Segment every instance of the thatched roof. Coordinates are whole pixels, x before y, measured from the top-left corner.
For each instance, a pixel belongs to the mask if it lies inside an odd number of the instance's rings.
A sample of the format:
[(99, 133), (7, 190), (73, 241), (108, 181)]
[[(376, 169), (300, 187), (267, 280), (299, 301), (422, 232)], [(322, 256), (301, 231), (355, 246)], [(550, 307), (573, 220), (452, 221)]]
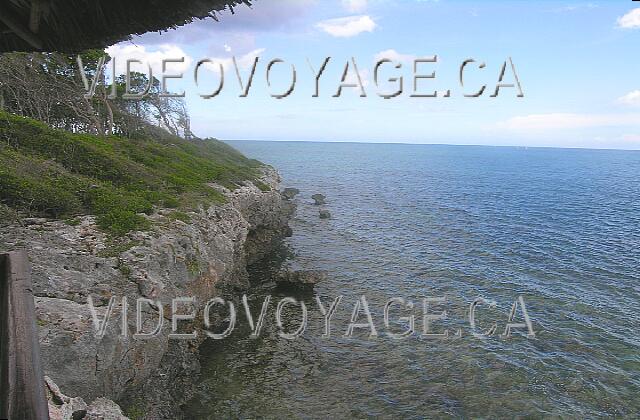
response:
[(101, 48), (128, 38), (130, 35), (173, 28), (195, 20), (210, 17), (216, 18), (216, 12), (244, 3), (249, 5), (251, 0), (0, 0), (0, 52), (15, 51), (55, 51), (72, 53), (91, 48)]

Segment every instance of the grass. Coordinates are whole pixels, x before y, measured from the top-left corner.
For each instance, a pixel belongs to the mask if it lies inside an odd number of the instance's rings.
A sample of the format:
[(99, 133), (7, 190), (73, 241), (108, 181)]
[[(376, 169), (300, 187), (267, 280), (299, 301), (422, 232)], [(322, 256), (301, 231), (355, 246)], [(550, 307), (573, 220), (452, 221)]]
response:
[(137, 404), (132, 405), (125, 410), (125, 415), (132, 420), (139, 420), (144, 418), (145, 414), (145, 412), (140, 403), (135, 403)]
[(268, 185), (260, 181), (254, 181), (254, 184), (263, 192), (267, 192), (271, 191), (271, 187)]
[(185, 263), (188, 271), (191, 275), (196, 275), (200, 273), (200, 265), (197, 259), (193, 258), (188, 258)]
[(142, 241), (135, 241), (124, 239), (113, 239), (107, 243), (107, 247), (99, 252), (98, 251), (98, 256), (102, 258), (107, 258), (116, 257), (129, 250), (133, 248), (142, 244)]
[(81, 222), (80, 219), (76, 218), (69, 218), (63, 221), (69, 226), (76, 226), (80, 225)]
[(98, 225), (113, 236), (121, 236), (131, 231), (148, 229), (150, 225), (145, 215), (151, 215), (157, 207), (176, 209), (175, 219), (186, 221), (184, 211), (194, 210), (201, 206), (224, 202), (223, 195), (208, 185), (213, 181), (233, 190), (245, 180), (256, 181), (260, 163), (247, 158), (231, 147), (217, 140), (185, 140), (157, 130), (151, 135), (132, 138), (75, 134), (53, 129), (40, 122), (0, 111), (0, 203), (24, 215), (73, 220), (76, 215), (92, 214), (96, 216)]
[(0, 204), (0, 226), (2, 226), (6, 224), (10, 224), (17, 220), (18, 216), (15, 210), (1, 203)]
[(129, 278), (130, 277), (132, 272), (131, 268), (120, 260), (118, 262), (118, 269), (121, 273), (121, 274), (127, 278)]
[(188, 214), (181, 211), (172, 211), (167, 217), (171, 220), (179, 220), (183, 222), (188, 224), (191, 220), (191, 218)]

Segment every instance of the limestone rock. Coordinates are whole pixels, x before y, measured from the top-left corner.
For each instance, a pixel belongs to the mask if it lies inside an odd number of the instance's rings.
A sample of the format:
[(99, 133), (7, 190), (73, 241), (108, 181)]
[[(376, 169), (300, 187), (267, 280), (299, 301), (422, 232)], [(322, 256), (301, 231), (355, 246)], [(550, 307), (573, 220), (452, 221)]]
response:
[(98, 398), (91, 403), (87, 410), (87, 413), (83, 420), (129, 420), (129, 418), (124, 415), (121, 409), (117, 404), (110, 400), (105, 398)]
[[(190, 223), (168, 223), (160, 212), (149, 217), (153, 228), (146, 232), (133, 232), (115, 243), (99, 229), (94, 216), (80, 216), (74, 227), (59, 220), (30, 220), (26, 227), (15, 223), (9, 228), (0, 230), (0, 253), (25, 247), (30, 257), (43, 369), (65, 392), (90, 401), (103, 397), (124, 404), (135, 398), (144, 402), (141, 408), (148, 418), (176, 418), (172, 411), (189, 398), (187, 387), (199, 370), (198, 348), (204, 335), (191, 342), (167, 339), (171, 322), (165, 322), (163, 331), (156, 337), (144, 340), (132, 338), (136, 326), (135, 303), (139, 296), (162, 301), (167, 316), (173, 297), (197, 296), (199, 302), (205, 302), (228, 288), (242, 289), (248, 287), (247, 263), (259, 260), (278, 237), (290, 234), (288, 222), (296, 206), (279, 193), (280, 178), (275, 170), (266, 166), (260, 181), (270, 187), (271, 191), (264, 192), (251, 183), (226, 192), (227, 203), (200, 209), (190, 215)], [(103, 339), (96, 338), (89, 303), (91, 297), (99, 319), (103, 320), (112, 296), (116, 301)], [(122, 336), (122, 298), (128, 301), (128, 336)], [(157, 318), (157, 310), (149, 306), (144, 316), (149, 322)], [(166, 391), (180, 387), (180, 394)]]
[(301, 192), (296, 188), (285, 188), (282, 192), (283, 197), (288, 200), (295, 198), (295, 196), (299, 194)]
[(49, 415), (51, 420), (129, 420), (122, 412), (121, 408), (114, 402), (105, 398), (100, 398), (95, 401), (89, 406), (79, 397), (72, 398), (62, 393), (57, 385), (47, 376), (45, 376), (46, 391), (49, 409)]
[(315, 194), (310, 197), (314, 200), (314, 204), (317, 205), (322, 205), (326, 204), (326, 197), (322, 194)]

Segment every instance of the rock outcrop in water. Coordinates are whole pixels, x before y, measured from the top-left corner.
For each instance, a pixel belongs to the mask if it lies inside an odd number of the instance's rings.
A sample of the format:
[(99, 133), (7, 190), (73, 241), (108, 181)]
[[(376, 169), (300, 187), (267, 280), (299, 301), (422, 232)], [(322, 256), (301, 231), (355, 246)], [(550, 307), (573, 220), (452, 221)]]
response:
[(288, 200), (292, 200), (293, 199), (300, 193), (299, 189), (288, 187), (290, 188), (285, 188), (282, 192), (283, 197)]
[(310, 197), (314, 200), (314, 204), (317, 205), (322, 205), (326, 204), (326, 197), (322, 194), (315, 194)]
[(298, 270), (287, 269), (280, 271), (276, 277), (276, 282), (292, 285), (314, 285), (327, 279), (327, 272), (320, 270)]
[(319, 211), (319, 218), (322, 219), (329, 219), (331, 218), (331, 214), (328, 210), (324, 209), (323, 209)]
[[(103, 397), (116, 401), (131, 412), (141, 413), (145, 419), (176, 418), (178, 406), (189, 399), (194, 376), (199, 373), (198, 348), (204, 338), (201, 329), (184, 327), (186, 331), (201, 331), (196, 340), (169, 340), (171, 301), (174, 297), (197, 297), (196, 309), (200, 311), (209, 299), (230, 288), (244, 289), (248, 287), (247, 264), (258, 260), (268, 252), (270, 244), (276, 239), (290, 234), (288, 222), (294, 207), (278, 193), (279, 176), (272, 168), (265, 168), (261, 182), (271, 187), (267, 192), (249, 183), (233, 191), (223, 189), (229, 202), (188, 214), (188, 221), (168, 217), (171, 212), (159, 211), (150, 217), (154, 223), (152, 231), (129, 233), (124, 241), (113, 242), (96, 226), (94, 216), (84, 216), (73, 226), (61, 221), (42, 219), (27, 225), (4, 229), (0, 237), (0, 250), (26, 248), (30, 256), (42, 355), (45, 373), (67, 394), (80, 396), (87, 402)], [(160, 335), (146, 339), (133, 338), (136, 331), (135, 304), (138, 297), (163, 302), (165, 326)], [(111, 297), (117, 298), (103, 339), (96, 338), (88, 298), (93, 300), (100, 322), (104, 319)], [(146, 305), (144, 333), (153, 330), (160, 309), (155, 305)], [(126, 297), (129, 305), (126, 336), (122, 335), (120, 302)]]

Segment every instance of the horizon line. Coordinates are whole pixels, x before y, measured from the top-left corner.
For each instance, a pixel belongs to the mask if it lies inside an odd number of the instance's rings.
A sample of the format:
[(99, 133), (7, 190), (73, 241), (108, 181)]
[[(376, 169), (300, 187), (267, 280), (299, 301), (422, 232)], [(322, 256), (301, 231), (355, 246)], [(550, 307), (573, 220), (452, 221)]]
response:
[(421, 146), (441, 146), (464, 147), (492, 147), (532, 149), (549, 149), (572, 150), (616, 151), (640, 152), (640, 146), (636, 149), (630, 149), (610, 147), (596, 147), (576, 146), (572, 147), (564, 146), (512, 145), (473, 144), (437, 143), (420, 143), (398, 142), (380, 142), (349, 140), (267, 140), (253, 139), (223, 139), (212, 137), (219, 141), (228, 142), (258, 142), (289, 143), (335, 143), (358, 144), (381, 145), (398, 145)]

